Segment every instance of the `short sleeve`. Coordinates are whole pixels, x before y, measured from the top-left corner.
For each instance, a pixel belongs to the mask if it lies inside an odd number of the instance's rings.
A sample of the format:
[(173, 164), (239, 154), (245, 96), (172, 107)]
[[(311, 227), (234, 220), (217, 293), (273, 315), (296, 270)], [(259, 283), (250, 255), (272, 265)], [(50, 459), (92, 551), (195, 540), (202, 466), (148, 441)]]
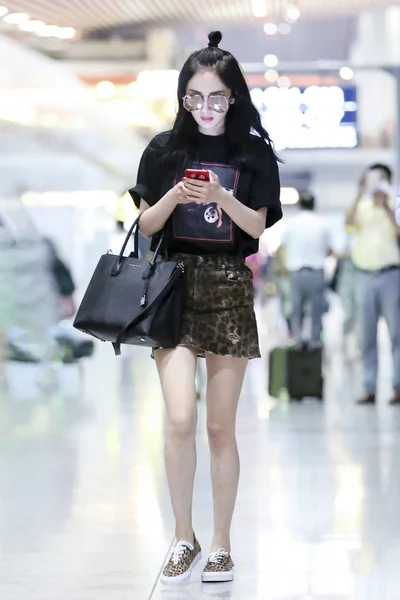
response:
[(273, 151), (271, 146), (265, 143), (260, 141), (260, 149), (255, 162), (255, 170), (252, 183), (250, 198), (250, 207), (255, 210), (266, 207), (268, 209), (266, 223), (266, 228), (269, 228), (281, 219), (283, 215), (280, 199), (280, 180), (277, 159)]
[(160, 150), (165, 142), (166, 134), (160, 134), (152, 139), (144, 151), (139, 164), (136, 186), (128, 190), (137, 208), (139, 208), (141, 197), (151, 206), (157, 203), (160, 198), (160, 193), (163, 169), (160, 163)]

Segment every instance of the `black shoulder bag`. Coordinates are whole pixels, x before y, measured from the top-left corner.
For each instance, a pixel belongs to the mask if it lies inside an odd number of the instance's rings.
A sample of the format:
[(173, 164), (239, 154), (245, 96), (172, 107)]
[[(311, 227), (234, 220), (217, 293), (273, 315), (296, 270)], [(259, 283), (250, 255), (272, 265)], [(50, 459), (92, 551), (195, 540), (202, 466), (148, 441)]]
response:
[[(74, 323), (75, 328), (104, 341), (112, 342), (116, 356), (121, 354), (120, 344), (127, 344), (151, 347), (173, 348), (178, 344), (185, 296), (184, 265), (180, 262), (160, 259), (159, 255), (165, 236), (164, 230), (151, 260), (139, 259), (138, 254), (139, 230), (140, 215), (133, 224), (128, 233), (118, 256), (111, 253), (102, 255), (91, 279), (76, 316)], [(134, 232), (134, 251), (126, 258), (124, 254), (128, 241)]]

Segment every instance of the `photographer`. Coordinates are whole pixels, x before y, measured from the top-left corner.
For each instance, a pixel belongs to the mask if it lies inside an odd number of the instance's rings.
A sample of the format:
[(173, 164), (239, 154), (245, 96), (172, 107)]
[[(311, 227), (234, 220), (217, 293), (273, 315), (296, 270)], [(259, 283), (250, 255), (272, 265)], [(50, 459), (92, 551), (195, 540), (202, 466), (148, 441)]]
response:
[(392, 172), (386, 165), (376, 164), (371, 166), (361, 178), (357, 196), (347, 215), (346, 225), (354, 228), (355, 239), (351, 257), (356, 270), (356, 296), (358, 325), (363, 364), (364, 382), (364, 394), (357, 404), (375, 404), (378, 369), (377, 329), (380, 317), (384, 318), (387, 324), (391, 340), (393, 365), (393, 396), (389, 404), (394, 405), (400, 404), (400, 251), (398, 243), (399, 231), (390, 202)]

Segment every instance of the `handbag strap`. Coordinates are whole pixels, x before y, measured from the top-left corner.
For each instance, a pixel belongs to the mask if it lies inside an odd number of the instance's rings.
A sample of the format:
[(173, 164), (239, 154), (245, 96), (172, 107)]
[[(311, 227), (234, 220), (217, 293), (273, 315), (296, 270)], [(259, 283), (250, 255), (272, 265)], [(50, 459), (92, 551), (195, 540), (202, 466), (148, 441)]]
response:
[[(124, 335), (129, 328), (135, 326), (135, 324), (145, 319), (152, 311), (154, 307), (155, 301), (150, 304), (138, 315), (123, 326), (118, 335), (115, 342), (112, 343), (116, 357), (117, 356), (121, 355), (121, 344)], [(184, 267), (182, 263), (177, 263), (177, 267), (172, 276), (156, 300), (160, 305), (163, 299), (169, 292), (178, 279), (184, 274)]]
[[(124, 241), (117, 259), (110, 273), (114, 276), (118, 275), (121, 271), (122, 268), (123, 258), (125, 251), (132, 234), (134, 234), (134, 249), (132, 253), (134, 258), (138, 259), (139, 241), (139, 222), (143, 213), (140, 213), (133, 223), (128, 232)], [(152, 258), (149, 264), (150, 274), (153, 269), (154, 264), (157, 258), (160, 253), (162, 245), (165, 239), (165, 226), (161, 233), (160, 239), (157, 245), (156, 249)]]

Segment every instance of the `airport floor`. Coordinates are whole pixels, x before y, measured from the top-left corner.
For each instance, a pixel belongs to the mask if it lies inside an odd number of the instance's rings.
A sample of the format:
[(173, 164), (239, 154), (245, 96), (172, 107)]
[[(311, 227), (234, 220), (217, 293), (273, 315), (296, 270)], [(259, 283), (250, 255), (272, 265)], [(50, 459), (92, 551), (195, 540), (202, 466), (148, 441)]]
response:
[[(187, 585), (172, 588), (159, 585), (159, 573), (171, 549), (174, 527), (163, 463), (164, 409), (155, 367), (146, 349), (126, 348), (121, 358), (114, 358), (111, 347), (99, 343), (93, 358), (78, 365), (39, 366), (16, 363), (6, 365), (11, 394), (1, 394), (0, 417), (0, 599), (11, 600), (194, 600), (210, 597), (229, 600), (400, 600), (400, 447), (400, 409), (387, 406), (391, 391), (387, 336), (381, 331), (379, 401), (375, 407), (356, 407), (353, 402), (361, 392), (360, 367), (358, 359), (345, 357), (341, 351), (339, 306), (333, 299), (331, 311), (326, 318), (325, 401), (309, 400), (297, 404), (271, 398), (267, 394), (267, 354), (282, 334), (274, 301), (257, 310), (264, 357), (250, 363), (240, 403), (237, 430), (241, 459), (241, 480), (232, 536), (236, 576), (232, 584), (200, 584), (201, 562)], [(212, 534), (212, 507), (204, 400), (199, 400), (198, 467), (195, 489), (194, 525), (206, 559)]]
[[(397, 461), (400, 453), (400, 411), (387, 406), (390, 384), (384, 331), (381, 339), (383, 366), (377, 407), (355, 407), (353, 402), (360, 390), (359, 362), (344, 359), (336, 336), (339, 315), (334, 311), (327, 319), (326, 395), (323, 403), (311, 400), (300, 403), (277, 402), (266, 394), (266, 357), (275, 309), (272, 305), (258, 312), (265, 358), (250, 363), (240, 403), (237, 431), (242, 463), (241, 481), (233, 530), (233, 553), (237, 576), (232, 584), (200, 584), (201, 563), (186, 586), (170, 588), (159, 585), (158, 576), (173, 543), (173, 523), (163, 465), (164, 410), (155, 368), (145, 349), (126, 348), (122, 358), (115, 359), (110, 348), (100, 343), (93, 358), (82, 365), (57, 366), (51, 376), (35, 365), (11, 364), (7, 367), (13, 397), (1, 403), (0, 509), (0, 597), (6, 600), (116, 600), (191, 600), (209, 597), (236, 600), (400, 600), (400, 481)], [(198, 438), (199, 461), (195, 493), (194, 524), (206, 558), (212, 534), (212, 511), (203, 403), (201, 399)]]

